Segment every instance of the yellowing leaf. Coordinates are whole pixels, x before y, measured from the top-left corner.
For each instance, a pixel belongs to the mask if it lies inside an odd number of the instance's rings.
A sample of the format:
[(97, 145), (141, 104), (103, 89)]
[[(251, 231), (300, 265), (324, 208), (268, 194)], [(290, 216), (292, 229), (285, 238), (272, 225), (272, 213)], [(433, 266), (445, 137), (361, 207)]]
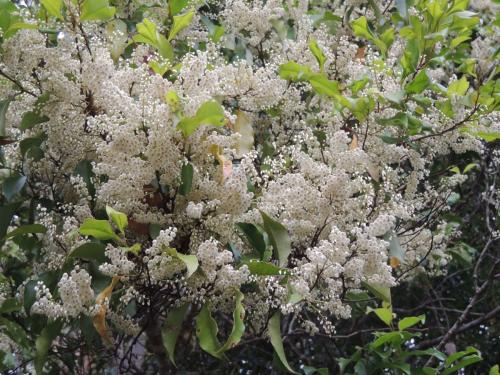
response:
[(107, 328), (105, 319), (107, 310), (107, 306), (106, 302), (110, 297), (115, 286), (120, 280), (120, 276), (114, 276), (110, 284), (97, 296), (96, 300), (96, 304), (100, 305), (99, 309), (97, 313), (93, 318), (93, 322), (94, 326), (101, 337), (105, 344), (109, 346), (113, 344), (112, 338), (110, 336)]
[(216, 146), (215, 144), (211, 146), (210, 150), (211, 152), (217, 160), (219, 164), (219, 174), (218, 179), (221, 184), (229, 177), (231, 176), (232, 172), (232, 161), (228, 159), (222, 154), (220, 153), (220, 149), (217, 144)]

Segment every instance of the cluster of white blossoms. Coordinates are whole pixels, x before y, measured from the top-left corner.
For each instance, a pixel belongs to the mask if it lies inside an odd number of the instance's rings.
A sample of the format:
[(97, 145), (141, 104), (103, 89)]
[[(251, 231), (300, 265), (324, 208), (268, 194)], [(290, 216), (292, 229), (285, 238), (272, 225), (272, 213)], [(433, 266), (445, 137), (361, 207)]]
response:
[[(126, 28), (122, 37), (106, 36), (100, 23), (55, 21), (48, 25), (59, 30), (57, 42), (38, 30), (21, 30), (3, 43), (0, 69), (18, 85), (0, 85), (1, 97), (15, 97), (7, 111), (7, 135), (18, 142), (2, 146), (9, 168), (28, 176), (27, 192), (41, 202), (34, 219), (48, 228), (43, 237), (43, 254), (36, 267), (38, 271), (61, 269), (75, 249), (90, 241), (78, 231), (86, 218), (103, 219), (106, 205), (127, 215), (129, 224), (119, 242), (105, 244), (105, 260), (98, 268), (99, 277), (120, 277), (118, 287), (128, 295), (112, 302), (108, 315), (118, 329), (139, 333), (140, 316), (124, 312), (131, 300), (141, 306), (170, 302), (163, 309), (189, 302), (199, 306), (209, 303), (212, 310), (232, 311), (237, 293), (242, 289), (254, 327), (265, 325), (272, 310), (309, 313), (299, 319), (307, 332), (334, 331), (335, 320), (351, 316), (345, 292), (362, 290), (364, 283), (389, 287), (396, 284), (398, 274), (408, 278), (417, 271), (440, 272), (447, 261), (446, 245), (453, 233), (438, 214), (448, 209), (453, 190), (466, 176), (435, 179), (430, 168), (436, 160), (471, 151), (481, 153), (483, 142), (455, 125), (469, 120), (471, 111), (457, 98), (451, 97), (452, 116), (434, 106), (421, 107), (434, 93), (425, 89), (417, 99), (407, 96), (408, 108), (415, 110), (429, 135), (443, 132), (443, 136), (406, 135), (404, 128), (385, 123), (399, 114), (390, 102), (404, 99), (401, 61), (405, 53), (405, 40), (397, 34), (381, 61), (381, 52), (357, 38), (342, 18), (374, 15), (366, 1), (336, 1), (331, 14), (336, 30), (311, 10), (307, 0), (281, 2), (254, 0), (231, 0), (209, 2), (222, 11), (218, 14), (198, 10), (190, 25), (170, 41), (178, 56), (162, 75), (152, 68), (164, 61), (154, 43), (134, 42), (135, 28)], [(55, 294), (41, 283), (32, 312), (63, 318), (97, 314), (89, 259), (71, 258), (76, 267), (61, 277)], [(281, 268), (281, 272), (264, 274), (252, 271), (251, 259), (256, 250), (236, 225), (243, 222), (263, 229), (262, 212), (285, 227), (292, 245), (287, 260), (263, 259)], [(280, 77), (280, 66), (292, 60), (339, 82), (343, 94), (368, 99), (381, 98), (364, 117), (353, 116), (316, 90), (313, 81), (290, 82)], [(224, 124), (203, 123), (187, 135), (178, 129), (185, 119), (196, 119), (206, 103), (216, 102), (222, 108)], [(487, 51), (495, 46), (495, 35), (481, 35), (471, 43), (481, 70), (488, 71)], [(428, 69), (429, 80), (438, 86), (459, 81), (445, 67)], [(154, 12), (154, 7), (142, 15), (163, 31), (168, 12)], [(484, 118), (477, 131), (499, 131), (495, 113)], [(320, 65), (309, 45), (315, 40), (325, 59)], [(119, 8), (119, 17), (132, 18), (135, 6)], [(24, 127), (23, 118), (31, 110), (40, 120)], [(260, 233), (270, 254), (275, 245), (266, 233)], [(483, 1), (473, 1), (475, 8), (484, 9)], [(213, 35), (217, 27), (225, 31), (218, 38)], [(380, 2), (380, 9), (391, 6), (389, 0)]]

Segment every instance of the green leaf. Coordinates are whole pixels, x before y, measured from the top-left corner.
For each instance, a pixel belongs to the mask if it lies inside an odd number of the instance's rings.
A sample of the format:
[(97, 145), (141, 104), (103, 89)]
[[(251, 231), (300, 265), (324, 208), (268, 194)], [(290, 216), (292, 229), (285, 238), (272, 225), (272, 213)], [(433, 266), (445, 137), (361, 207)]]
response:
[(195, 13), (194, 10), (191, 10), (181, 15), (177, 15), (173, 17), (173, 24), (169, 34), (168, 39), (169, 42), (174, 39), (177, 34), (184, 29), (189, 26), (190, 23)]
[(169, 4), (170, 14), (173, 16), (177, 14), (183, 10), (187, 5), (189, 2), (189, 0), (171, 0), (167, 3)]
[(81, 10), (80, 21), (104, 21), (109, 19), (113, 17), (116, 11), (115, 7), (109, 6), (108, 0), (85, 0), (81, 6)]
[(388, 326), (390, 326), (393, 319), (393, 316), (392, 309), (388, 308), (378, 308), (374, 309), (368, 306), (367, 309), (367, 314), (373, 312), (374, 312), (377, 316), (381, 320)]
[(186, 278), (188, 278), (198, 269), (199, 263), (197, 257), (194, 255), (188, 255), (180, 253), (175, 249), (173, 248), (167, 248), (166, 251), (167, 254), (173, 257), (176, 257), (186, 265), (187, 271)]
[(317, 373), (317, 374), (322, 375), (329, 375), (329, 373), (328, 368), (317, 368), (310, 366), (305, 366), (303, 367), (304, 375), (313, 375)]
[(406, 44), (404, 52), (403, 51), (403, 56), (400, 61), (401, 65), (403, 69), (403, 78), (407, 77), (410, 74), (414, 72), (417, 67), (420, 54), (418, 42), (414, 39), (410, 39)]
[(191, 163), (187, 163), (182, 166), (181, 173), (181, 184), (179, 188), (179, 194), (185, 196), (191, 191), (192, 187), (192, 183), (194, 171), (193, 167)]
[(309, 48), (312, 53), (316, 59), (319, 65), (321, 71), (323, 71), (324, 67), (324, 65), (327, 59), (320, 47), (315, 39), (311, 39), (309, 43)]
[(184, 137), (187, 137), (196, 131), (200, 125), (205, 125), (220, 126), (224, 125), (225, 119), (224, 115), (224, 111), (222, 107), (218, 102), (214, 101), (208, 101), (201, 105), (197, 111), (195, 116), (191, 117), (185, 117), (177, 124), (177, 128), (183, 133)]
[(162, 329), (162, 336), (164, 345), (168, 355), (171, 362), (176, 366), (175, 359), (175, 348), (177, 340), (181, 331), (183, 322), (185, 319), (189, 304), (184, 304), (177, 308), (172, 309), (168, 314)]
[(21, 191), (24, 186), (26, 182), (27, 178), (26, 176), (14, 176), (6, 178), (3, 182), (3, 193), (6, 198), (6, 199), (10, 201), (15, 195)]
[(6, 238), (10, 238), (14, 237), (18, 235), (28, 234), (35, 233), (45, 233), (46, 229), (43, 225), (39, 224), (28, 224), (30, 225), (25, 225), (17, 228), (8, 233), (7, 232)]
[(47, 358), (48, 352), (51, 346), (53, 341), (59, 334), (62, 328), (63, 324), (61, 320), (57, 320), (48, 323), (47, 325), (42, 331), (40, 335), (35, 342), (36, 353), (34, 362), (37, 375), (43, 375), (43, 368)]
[(18, 203), (13, 203), (8, 205), (0, 206), (0, 242), (2, 238), (3, 239), (7, 232), (7, 230), (14, 215), (17, 210), (21, 205), (21, 202), (16, 202)]
[(281, 363), (286, 369), (289, 373), (298, 374), (298, 372), (294, 371), (290, 366), (287, 361), (285, 353), (282, 339), (281, 334), (281, 323), (280, 312), (278, 311), (270, 318), (268, 323), (267, 330), (271, 343)]
[(398, 322), (398, 328), (401, 332), (402, 331), (415, 325), (421, 322), (421, 323), (425, 323), (425, 315), (419, 315), (421, 316), (413, 317), (406, 317), (402, 319)]
[(106, 206), (106, 212), (107, 214), (109, 219), (113, 221), (122, 234), (124, 234), (124, 230), (128, 225), (128, 219), (126, 215), (126, 214), (120, 212), (115, 210), (111, 207), (110, 206)]
[(288, 270), (279, 267), (271, 263), (261, 261), (252, 260), (244, 262), (244, 263), (248, 268), (252, 275), (285, 275), (289, 273)]
[(116, 233), (113, 230), (110, 223), (106, 220), (99, 220), (91, 218), (87, 218), (80, 227), (80, 234), (87, 236), (91, 236), (97, 239), (102, 240), (114, 240), (119, 241), (120, 239)]
[(291, 246), (291, 242), (287, 231), (285, 227), (280, 223), (269, 217), (265, 212), (261, 211), (260, 212), (263, 220), (264, 228), (268, 235), (273, 248), (280, 267), (286, 266), (288, 261), (288, 257), (292, 251)]
[(145, 18), (142, 22), (136, 25), (138, 35), (133, 36), (133, 40), (136, 42), (145, 43), (157, 48), (158, 47), (158, 43), (157, 28), (156, 24), (149, 20), (150, 19)]
[(279, 73), (280, 77), (287, 80), (296, 81), (301, 81), (308, 80), (312, 74), (311, 70), (307, 67), (299, 64), (295, 62), (290, 61), (290, 62), (280, 65), (279, 69)]
[(476, 348), (469, 346), (463, 351), (456, 352), (452, 354), (446, 359), (444, 363), (446, 367), (449, 366), (456, 361), (470, 354), (479, 354), (479, 352)]
[(95, 192), (95, 188), (92, 180), (95, 175), (93, 172), (92, 167), (92, 163), (88, 160), (82, 160), (76, 165), (73, 174), (81, 177), (85, 183), (89, 192), (91, 196), (94, 196)]
[(405, 86), (405, 91), (410, 94), (418, 94), (425, 90), (429, 85), (430, 84), (430, 80), (425, 70), (421, 70), (411, 82)]
[(391, 295), (390, 288), (379, 284), (370, 284), (366, 282), (362, 282), (362, 286), (379, 299), (390, 304), (391, 304)]
[(61, 0), (42, 0), (40, 1), (42, 5), (46, 10), (49, 14), (59, 19), (63, 19), (62, 12), (63, 1)]
[(107, 259), (105, 255), (105, 250), (106, 246), (104, 244), (97, 242), (88, 242), (78, 247), (71, 252), (69, 256), (71, 258), (78, 258), (90, 261), (96, 261), (100, 264), (104, 263)]
[(198, 338), (200, 346), (202, 349), (211, 355), (219, 359), (224, 358), (222, 354), (218, 352), (218, 348), (221, 346), (217, 338), (218, 328), (216, 321), (212, 317), (208, 308), (205, 304), (196, 318), (196, 334)]
[[(137, 24), (137, 30), (138, 34), (134, 35), (132, 39), (134, 42), (147, 44), (157, 49), (159, 53), (162, 57), (166, 59), (170, 60), (174, 57), (173, 49), (166, 37), (158, 32), (156, 24), (148, 19), (144, 19), (142, 23)], [(160, 66), (156, 61), (156, 65)]]
[(16, 298), (6, 298), (0, 306), (0, 313), (8, 313), (20, 311), (23, 307), (23, 304)]
[(242, 302), (245, 296), (238, 290), (236, 297), (235, 308), (233, 312), (233, 325), (232, 330), (228, 338), (222, 347), (217, 350), (217, 353), (222, 354), (226, 351), (236, 346), (240, 341), (243, 334), (245, 330), (244, 319), (245, 315), (245, 311)]
[(0, 102), (0, 138), (5, 137), (6, 133), (6, 116), (9, 105), (11, 101), (10, 99), (5, 99), (1, 101)]
[(327, 78), (321, 74), (313, 74), (309, 77), (309, 81), (311, 85), (316, 92), (321, 95), (325, 95), (333, 98), (337, 98), (341, 95), (338, 87), (338, 83), (336, 81), (332, 81)]
[(489, 371), (489, 375), (500, 375), (500, 367), (498, 364), (491, 367), (491, 369)]
[(443, 373), (443, 375), (446, 375), (451, 374), (460, 370), (462, 370), (466, 367), (478, 362), (482, 361), (484, 359), (479, 355), (475, 354), (473, 355), (467, 356), (463, 358), (450, 368), (446, 369)]
[(475, 136), (487, 142), (492, 142), (497, 140), (500, 139), (500, 132), (488, 132), (480, 131), (482, 132), (477, 132), (473, 133)]
[(24, 114), (22, 120), (21, 119), (20, 129), (24, 130), (29, 129), (30, 129), (35, 125), (42, 123), (43, 123), (49, 120), (49, 118), (45, 116), (42, 116), (38, 113), (34, 111), (29, 111)]
[(235, 224), (244, 234), (246, 238), (250, 244), (259, 254), (261, 259), (263, 259), (264, 254), (266, 250), (266, 242), (263, 235), (255, 225), (250, 223), (244, 223), (240, 222)]
[(15, 322), (0, 316), (0, 327), (2, 327), (2, 331), (16, 343), (22, 347), (26, 349), (30, 348), (30, 343), (25, 332), (24, 328)]
[(365, 16), (363, 16), (351, 22), (351, 25), (353, 29), (354, 34), (358, 37), (363, 38), (369, 40), (373, 40), (374, 37), (373, 34), (369, 28), (367, 20)]
[(402, 336), (401, 332), (395, 331), (396, 332), (391, 332), (385, 333), (380, 336), (374, 341), (369, 345), (374, 349), (378, 348), (386, 343), (391, 342), (396, 342), (401, 340)]
[(467, 91), (469, 87), (469, 82), (468, 82), (466, 77), (462, 75), (462, 79), (456, 80), (449, 84), (447, 91), (447, 94), (449, 97), (453, 95), (462, 96), (464, 96)]

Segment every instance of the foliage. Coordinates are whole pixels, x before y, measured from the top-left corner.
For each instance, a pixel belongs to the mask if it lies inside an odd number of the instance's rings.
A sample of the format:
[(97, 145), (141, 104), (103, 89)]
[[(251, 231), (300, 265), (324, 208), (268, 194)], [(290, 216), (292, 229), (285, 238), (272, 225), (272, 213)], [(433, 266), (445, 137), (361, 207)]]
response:
[(315, 0), (291, 2), (246, 0), (190, 1), (41, 0), (32, 2), (0, 1), (0, 373), (170, 373), (174, 372), (348, 374), (409, 374), (498, 373), (498, 319), (500, 158), (498, 34), (500, 25), (497, 0)]

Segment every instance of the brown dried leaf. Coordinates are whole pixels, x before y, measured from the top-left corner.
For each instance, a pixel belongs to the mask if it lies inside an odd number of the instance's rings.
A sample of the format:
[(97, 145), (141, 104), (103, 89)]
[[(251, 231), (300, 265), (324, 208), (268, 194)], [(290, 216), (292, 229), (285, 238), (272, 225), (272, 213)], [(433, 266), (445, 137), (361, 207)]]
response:
[(96, 300), (96, 304), (100, 305), (98, 313), (93, 317), (93, 323), (95, 328), (101, 337), (105, 344), (109, 346), (113, 344), (113, 342), (108, 330), (105, 319), (107, 310), (106, 300), (109, 300), (113, 290), (116, 285), (120, 280), (120, 276), (114, 276), (110, 284), (97, 296)]

